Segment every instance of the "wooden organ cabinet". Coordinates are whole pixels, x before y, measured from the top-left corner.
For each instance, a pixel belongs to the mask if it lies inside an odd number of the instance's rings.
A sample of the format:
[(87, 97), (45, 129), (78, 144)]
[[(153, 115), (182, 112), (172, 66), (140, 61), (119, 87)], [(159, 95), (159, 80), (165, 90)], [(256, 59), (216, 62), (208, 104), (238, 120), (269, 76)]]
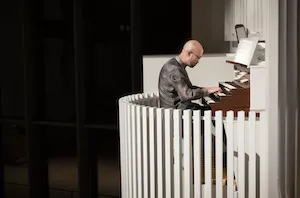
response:
[(223, 111), (223, 116), (226, 116), (226, 111), (233, 110), (236, 117), (239, 110), (240, 111), (245, 111), (247, 117), (249, 111), (257, 111), (257, 112), (265, 110), (266, 76), (266, 67), (262, 65), (258, 65), (247, 67), (249, 68), (239, 65), (234, 65), (234, 79), (231, 81), (219, 82), (219, 86), (222, 90), (222, 93), (212, 94), (202, 99), (202, 104), (210, 106), (212, 110), (212, 114), (214, 115), (216, 111), (221, 110)]

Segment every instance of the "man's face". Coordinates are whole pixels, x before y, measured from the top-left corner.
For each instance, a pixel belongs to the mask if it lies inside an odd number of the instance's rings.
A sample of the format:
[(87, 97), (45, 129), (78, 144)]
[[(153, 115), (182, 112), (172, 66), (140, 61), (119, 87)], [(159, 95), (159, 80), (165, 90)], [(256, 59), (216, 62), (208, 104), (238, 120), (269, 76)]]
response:
[(203, 53), (202, 54), (202, 50), (196, 50), (189, 53), (190, 62), (189, 66), (193, 68), (199, 61)]

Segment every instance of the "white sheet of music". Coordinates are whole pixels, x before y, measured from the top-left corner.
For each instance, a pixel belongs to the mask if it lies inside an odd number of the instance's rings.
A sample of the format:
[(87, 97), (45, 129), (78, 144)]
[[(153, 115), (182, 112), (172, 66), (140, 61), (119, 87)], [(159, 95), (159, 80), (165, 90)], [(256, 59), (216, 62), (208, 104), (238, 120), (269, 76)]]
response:
[(251, 62), (258, 42), (258, 37), (253, 37), (251, 38), (244, 38), (240, 40), (238, 46), (233, 62), (244, 65), (249, 66)]

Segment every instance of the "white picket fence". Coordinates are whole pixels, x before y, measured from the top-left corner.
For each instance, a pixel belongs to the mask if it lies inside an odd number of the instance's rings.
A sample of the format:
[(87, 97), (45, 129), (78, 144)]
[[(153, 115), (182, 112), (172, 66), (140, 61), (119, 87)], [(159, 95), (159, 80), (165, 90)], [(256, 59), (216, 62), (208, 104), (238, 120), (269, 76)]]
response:
[[(211, 116), (211, 111), (205, 111), (204, 117), (197, 111), (158, 108), (158, 94), (137, 94), (119, 98), (119, 105), (120, 148), (121, 156), (121, 184), (122, 198), (209, 198), (213, 197), (220, 198), (226, 197), (231, 198), (235, 197), (244, 198), (262, 197), (265, 189), (261, 189), (260, 179), (264, 174), (261, 168), (260, 151), (264, 149), (264, 141), (260, 137), (260, 131), (265, 130), (265, 112), (261, 112), (258, 119), (255, 112), (249, 112), (249, 116), (245, 118), (245, 113), (241, 111), (236, 119), (232, 111), (227, 112), (226, 117), (222, 117), (222, 111), (217, 111), (215, 117)], [(223, 123), (226, 131), (227, 146), (223, 146)], [(204, 132), (201, 136), (201, 120), (204, 120)], [(227, 163), (223, 169), (223, 156), (227, 156)], [(212, 123), (213, 118), (215, 122), (215, 128)]]

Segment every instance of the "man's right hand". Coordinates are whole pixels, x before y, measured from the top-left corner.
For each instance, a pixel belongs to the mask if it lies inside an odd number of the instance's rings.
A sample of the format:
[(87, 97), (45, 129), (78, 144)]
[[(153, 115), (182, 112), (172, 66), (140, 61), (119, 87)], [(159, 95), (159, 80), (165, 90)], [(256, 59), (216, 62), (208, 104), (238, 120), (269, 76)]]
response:
[(208, 94), (214, 93), (218, 92), (216, 93), (221, 93), (222, 91), (220, 87), (210, 87), (206, 88), (208, 92)]

